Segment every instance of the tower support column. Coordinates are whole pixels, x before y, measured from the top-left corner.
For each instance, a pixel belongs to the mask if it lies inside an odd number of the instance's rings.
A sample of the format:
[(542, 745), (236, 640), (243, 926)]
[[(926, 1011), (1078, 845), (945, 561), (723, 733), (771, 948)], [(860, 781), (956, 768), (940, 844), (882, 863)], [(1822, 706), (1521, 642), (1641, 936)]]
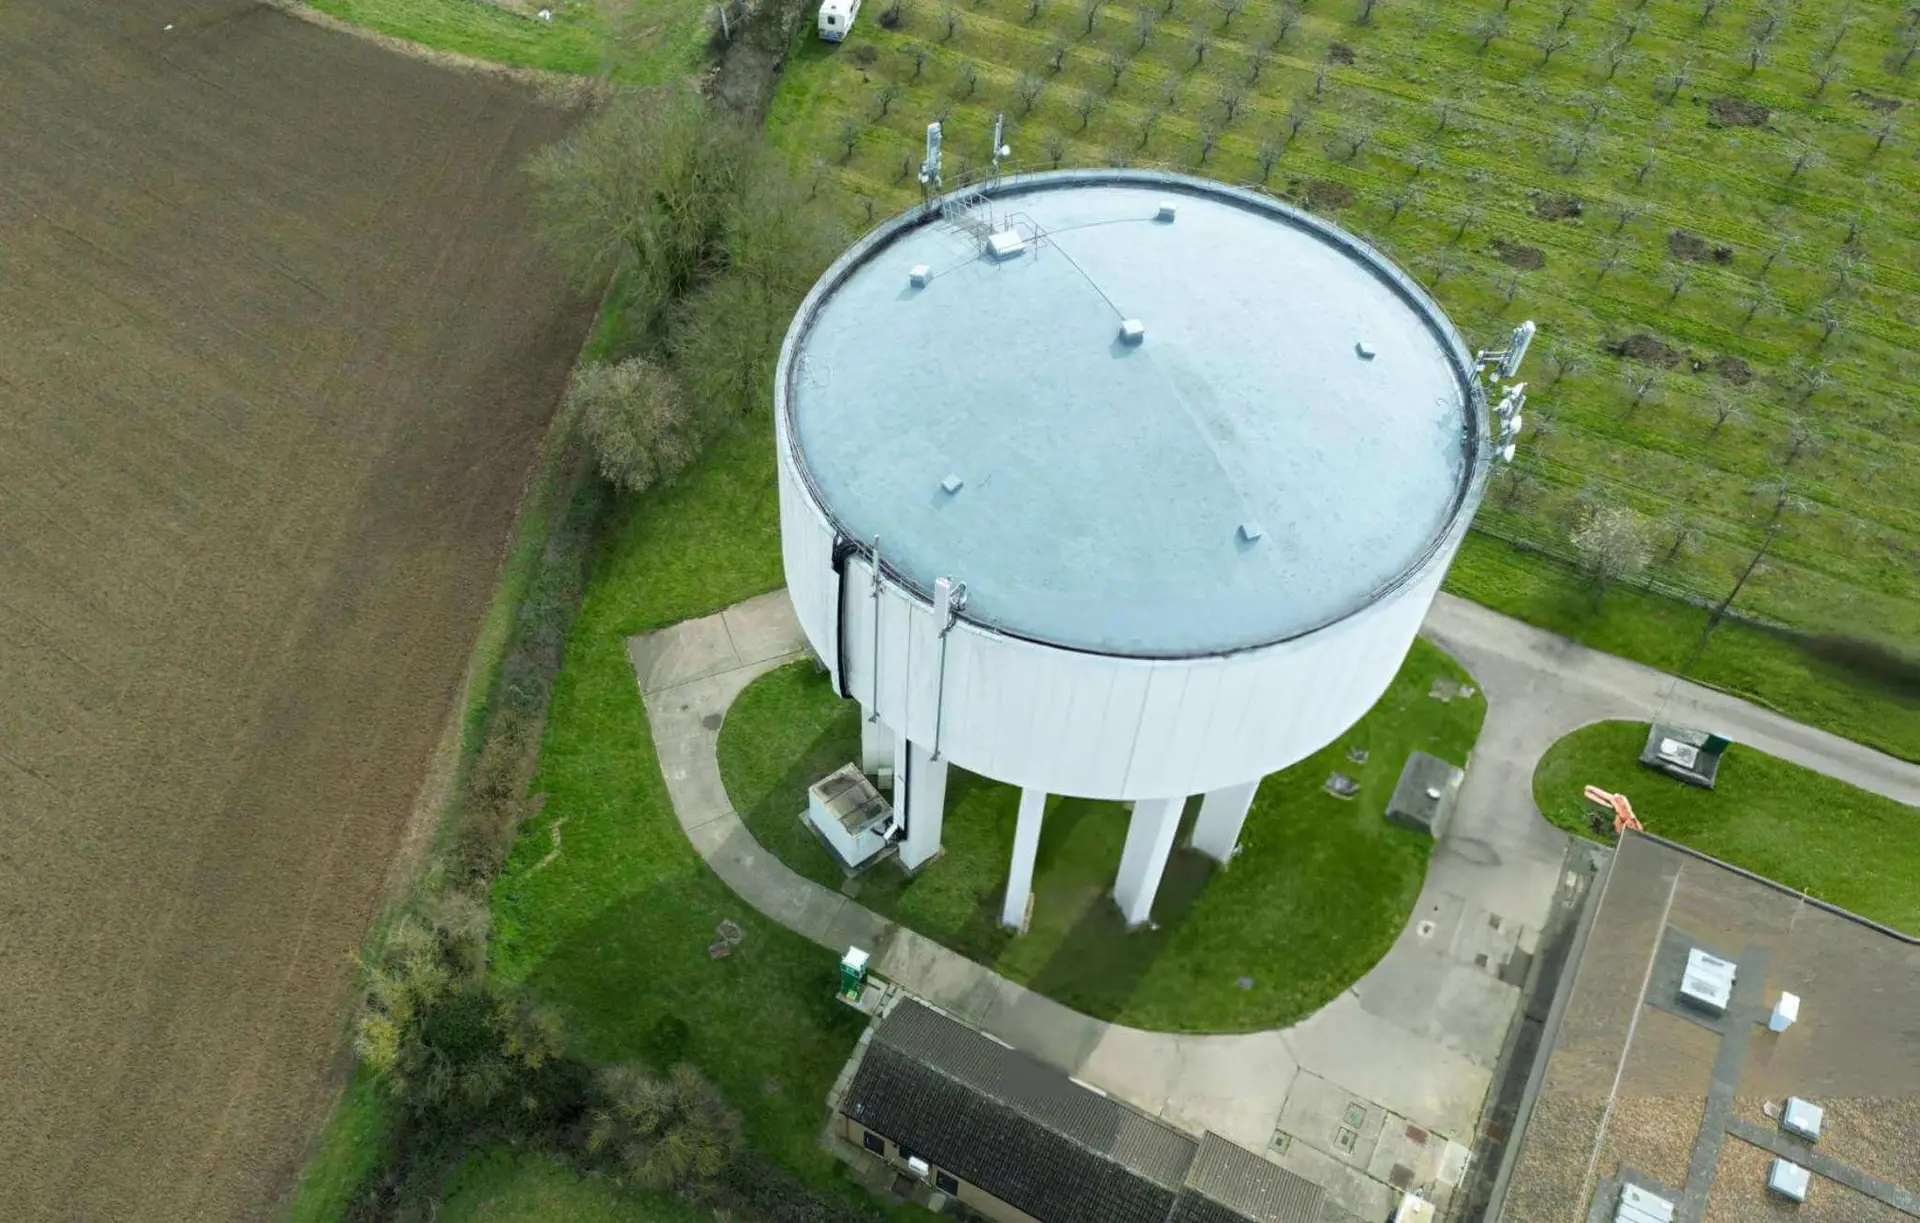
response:
[(1231, 860), (1247, 815), (1261, 779), (1251, 781), (1211, 791), (1205, 795), (1191, 838), (1191, 847), (1224, 865)]
[(1046, 792), (1028, 787), (1022, 789), (1002, 920), (1004, 926), (1018, 930), (1025, 930), (1033, 876), (1047, 796)]
[(895, 747), (894, 806), (906, 829), (906, 836), (900, 847), (899, 860), (907, 871), (917, 870), (940, 851), (948, 765), (944, 759), (934, 759), (928, 749), (899, 735)]
[(863, 772), (873, 775), (883, 770), (891, 771), (897, 767), (895, 754), (897, 737), (894, 731), (876, 717), (863, 704), (861, 726), (861, 767)]
[(1113, 895), (1130, 927), (1138, 927), (1150, 921), (1152, 905), (1176, 836), (1185, 801), (1183, 797), (1137, 800), (1134, 804)]

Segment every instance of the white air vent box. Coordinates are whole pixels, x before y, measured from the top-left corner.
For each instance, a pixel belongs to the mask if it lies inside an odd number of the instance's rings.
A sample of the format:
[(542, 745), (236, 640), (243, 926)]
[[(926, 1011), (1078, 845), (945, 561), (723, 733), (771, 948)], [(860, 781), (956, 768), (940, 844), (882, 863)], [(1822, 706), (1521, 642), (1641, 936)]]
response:
[(1130, 345), (1138, 345), (1143, 341), (1145, 332), (1143, 323), (1137, 319), (1124, 319), (1121, 325), (1120, 337), (1123, 342)]
[(1782, 992), (1770, 1015), (1768, 1024), (1769, 1030), (1775, 1033), (1783, 1032), (1797, 1020), (1800, 1003), (1799, 996), (1789, 992)]
[(1006, 260), (1017, 256), (1025, 250), (1024, 241), (1019, 234), (1011, 230), (992, 233), (987, 240), (988, 251), (995, 260)]
[(1177, 205), (1171, 200), (1162, 200), (1158, 206), (1156, 219), (1162, 222), (1173, 222), (1177, 216)]
[(931, 270), (928, 264), (916, 264), (910, 268), (910, 284), (916, 288), (923, 288), (931, 281)]
[(1770, 1190), (1795, 1202), (1805, 1203), (1810, 1188), (1811, 1174), (1807, 1169), (1788, 1160), (1776, 1158), (1771, 1165), (1767, 1183)]
[(1784, 1129), (1811, 1142), (1818, 1141), (1825, 1112), (1821, 1107), (1797, 1097), (1790, 1097), (1786, 1102), (1781, 1118), (1781, 1124)]
[(1675, 1215), (1675, 1206), (1670, 1202), (1638, 1186), (1623, 1183), (1614, 1223), (1671, 1223)]
[(1729, 1004), (1737, 970), (1737, 964), (1712, 955), (1698, 948), (1690, 949), (1680, 989), (1682, 998), (1697, 1007), (1716, 1015), (1724, 1014)]

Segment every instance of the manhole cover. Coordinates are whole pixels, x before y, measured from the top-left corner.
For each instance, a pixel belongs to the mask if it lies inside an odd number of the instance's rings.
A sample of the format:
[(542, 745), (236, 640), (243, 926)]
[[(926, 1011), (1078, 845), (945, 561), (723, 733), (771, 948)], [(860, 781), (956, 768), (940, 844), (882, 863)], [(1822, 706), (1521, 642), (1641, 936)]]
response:
[(1355, 1102), (1348, 1105), (1345, 1111), (1345, 1122), (1347, 1126), (1357, 1129), (1364, 1125), (1366, 1118), (1366, 1110), (1364, 1105)]
[(1252, 989), (1254, 984), (1254, 979), (1249, 976), (1240, 976), (1236, 983), (1239, 989), (1243, 991), (1248, 991)]
[(1416, 933), (1418, 937), (1423, 939), (1431, 937), (1435, 929), (1435, 923), (1430, 920), (1423, 920), (1416, 924)]
[(730, 945), (738, 945), (743, 941), (744, 931), (739, 924), (729, 919), (721, 921), (717, 928), (717, 937)]
[(711, 714), (701, 718), (701, 725), (706, 729), (710, 731), (718, 731), (722, 724), (722, 716), (719, 714)]
[(1277, 1154), (1284, 1155), (1288, 1153), (1291, 1143), (1291, 1136), (1282, 1131), (1276, 1130), (1274, 1134), (1270, 1145), (1273, 1152)]
[(1338, 798), (1351, 799), (1361, 790), (1358, 782), (1342, 772), (1336, 771), (1330, 775), (1324, 787), (1327, 792)]
[(1358, 1137), (1357, 1131), (1342, 1126), (1338, 1131), (1334, 1139), (1334, 1145), (1341, 1153), (1350, 1155), (1354, 1152)]

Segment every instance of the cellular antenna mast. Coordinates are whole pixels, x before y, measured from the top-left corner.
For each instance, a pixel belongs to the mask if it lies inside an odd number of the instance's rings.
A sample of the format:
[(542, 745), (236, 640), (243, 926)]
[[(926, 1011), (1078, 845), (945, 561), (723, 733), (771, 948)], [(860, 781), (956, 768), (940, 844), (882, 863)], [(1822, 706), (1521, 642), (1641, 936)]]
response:
[[(1515, 328), (1505, 348), (1498, 350), (1483, 350), (1475, 355), (1475, 374), (1489, 373), (1489, 381), (1496, 385), (1513, 377), (1518, 372), (1537, 329), (1533, 320), (1527, 320)], [(1506, 386), (1494, 408), (1499, 427), (1495, 456), (1505, 462), (1513, 462), (1516, 450), (1516, 439), (1523, 425), (1522, 409), (1525, 402), (1526, 382), (1517, 382)]]
[(923, 196), (929, 196), (937, 192), (942, 184), (941, 147), (942, 129), (939, 121), (928, 123), (926, 130), (925, 153), (918, 177), (923, 190)]
[(997, 179), (1000, 174), (1000, 166), (1002, 159), (1010, 154), (1010, 147), (1004, 143), (1004, 112), (996, 113), (991, 160), (993, 178)]

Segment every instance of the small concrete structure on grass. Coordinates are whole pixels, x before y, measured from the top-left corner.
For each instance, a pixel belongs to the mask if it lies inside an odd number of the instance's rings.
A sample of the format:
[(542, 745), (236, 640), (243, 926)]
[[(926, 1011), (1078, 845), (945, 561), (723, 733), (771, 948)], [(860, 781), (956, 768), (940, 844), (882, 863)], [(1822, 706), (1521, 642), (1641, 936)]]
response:
[(1013, 176), (913, 210), (872, 231), (827, 271), (794, 318), (777, 367), (775, 420), (785, 570), (796, 615), (842, 696), (863, 707), (863, 767), (892, 775), (901, 865), (916, 871), (938, 853), (950, 765), (1024, 788), (1001, 922), (1023, 927), (1048, 795), (1130, 801), (1133, 813), (1112, 894), (1130, 924), (1145, 924), (1190, 796), (1202, 795), (1192, 846), (1227, 863), (1262, 777), (1324, 748), (1368, 711), (1396, 674), (1483, 494), (1493, 448), (1476, 360), (1433, 299), (1377, 252), (1329, 223), (1252, 192), (1164, 172), (1096, 171)]

